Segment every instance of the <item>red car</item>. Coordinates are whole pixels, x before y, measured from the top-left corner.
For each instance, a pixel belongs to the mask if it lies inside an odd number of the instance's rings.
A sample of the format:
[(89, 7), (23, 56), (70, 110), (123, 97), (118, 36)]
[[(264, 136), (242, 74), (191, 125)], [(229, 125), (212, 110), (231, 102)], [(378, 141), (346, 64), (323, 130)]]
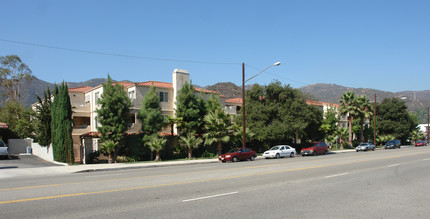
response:
[(245, 160), (249, 159), (250, 161), (254, 161), (257, 156), (256, 152), (248, 148), (234, 148), (232, 149), (226, 153), (219, 156), (219, 160), (223, 162), (223, 163), (227, 161), (237, 162), (239, 160)]
[(418, 141), (416, 141), (415, 144), (416, 148), (418, 146), (425, 146), (426, 145), (426, 141), (420, 140)]
[(317, 156), (315, 155), (320, 154), (327, 154), (327, 146), (325, 142), (312, 142), (313, 146), (311, 147), (303, 148), (301, 151), (302, 156), (311, 155)]

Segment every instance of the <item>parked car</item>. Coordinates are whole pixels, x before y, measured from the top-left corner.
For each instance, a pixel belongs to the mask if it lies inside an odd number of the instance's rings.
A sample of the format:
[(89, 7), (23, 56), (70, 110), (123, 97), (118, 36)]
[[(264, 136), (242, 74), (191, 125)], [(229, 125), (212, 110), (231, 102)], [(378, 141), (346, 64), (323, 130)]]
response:
[(392, 140), (388, 141), (385, 145), (385, 149), (392, 149), (399, 148), (400, 150), (401, 145), (400, 140)]
[(356, 148), (356, 152), (362, 151), (366, 151), (370, 150), (374, 151), (376, 147), (371, 143), (363, 143), (359, 144)]
[(8, 158), (9, 154), (9, 150), (6, 144), (1, 140), (0, 141), (0, 157), (3, 157)]
[(302, 156), (312, 155), (315, 156), (318, 154), (327, 154), (327, 146), (325, 142), (312, 142), (313, 146), (305, 148), (304, 147), (301, 151)]
[(239, 160), (245, 160), (249, 159), (250, 161), (254, 161), (257, 156), (256, 152), (248, 148), (234, 148), (232, 149), (226, 153), (219, 156), (219, 160), (223, 162), (223, 163), (227, 161), (237, 162)]
[(416, 147), (421, 146), (426, 146), (427, 143), (425, 142), (427, 141), (421, 140), (417, 141), (416, 140), (415, 145)]
[(276, 145), (278, 146), (274, 146), (267, 151), (266, 150), (263, 154), (263, 157), (268, 158), (277, 158), (290, 156), (288, 157), (294, 157), (296, 153), (296, 149), (288, 145)]

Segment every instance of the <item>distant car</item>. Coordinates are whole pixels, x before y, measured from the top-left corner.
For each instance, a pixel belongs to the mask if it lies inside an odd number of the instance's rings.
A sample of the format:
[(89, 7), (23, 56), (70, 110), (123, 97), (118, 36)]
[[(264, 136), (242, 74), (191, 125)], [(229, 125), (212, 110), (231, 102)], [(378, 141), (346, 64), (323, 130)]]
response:
[(294, 157), (296, 153), (296, 149), (288, 145), (276, 145), (278, 146), (274, 146), (267, 151), (266, 150), (263, 154), (263, 157), (268, 158), (277, 158), (277, 159), (281, 157)]
[(356, 152), (362, 151), (366, 151), (370, 150), (374, 151), (376, 147), (371, 143), (363, 143), (359, 144), (356, 148)]
[(304, 147), (301, 151), (302, 156), (312, 155), (315, 156), (318, 154), (327, 154), (327, 146), (325, 142), (312, 142), (313, 146), (305, 148)]
[(420, 141), (416, 141), (415, 144), (416, 147), (421, 146), (426, 146), (426, 141), (422, 140), (418, 140)]
[(385, 145), (385, 149), (392, 149), (399, 148), (400, 150), (401, 145), (400, 140), (392, 140), (388, 141)]
[(232, 149), (226, 153), (219, 156), (219, 161), (222, 161), (223, 163), (227, 161), (237, 162), (239, 160), (245, 160), (249, 159), (250, 161), (254, 161), (257, 156), (256, 152), (248, 148), (234, 148)]
[(8, 158), (9, 154), (9, 150), (6, 144), (1, 140), (0, 141), (0, 157), (3, 157)]

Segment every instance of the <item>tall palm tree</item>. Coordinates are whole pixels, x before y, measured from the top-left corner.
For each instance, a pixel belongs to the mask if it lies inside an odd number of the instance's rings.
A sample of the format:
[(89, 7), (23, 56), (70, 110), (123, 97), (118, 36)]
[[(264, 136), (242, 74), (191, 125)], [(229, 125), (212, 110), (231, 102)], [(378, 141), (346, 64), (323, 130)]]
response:
[(188, 159), (191, 159), (192, 157), (192, 148), (197, 148), (203, 141), (202, 139), (195, 136), (195, 132), (189, 132), (191, 133), (187, 133), (187, 135), (183, 136), (180, 137), (180, 140), (181, 144), (185, 145), (188, 149)]
[(167, 141), (165, 138), (163, 138), (159, 137), (157, 134), (153, 134), (155, 135), (151, 136), (150, 141), (146, 143), (150, 150), (156, 152), (156, 156), (155, 161), (159, 161), (160, 160), (160, 156), (159, 153), (165, 145)]
[(360, 119), (360, 132), (361, 130), (360, 138), (360, 142), (364, 142), (364, 124), (365, 120), (371, 118), (371, 116), (373, 116), (372, 106), (369, 101), (369, 100), (366, 96), (362, 95), (357, 98), (358, 116)]
[[(242, 146), (243, 140), (243, 130), (242, 126), (240, 126), (236, 124), (234, 124), (233, 127), (233, 135), (241, 144)], [(249, 139), (246, 141), (250, 141), (256, 135), (247, 127), (246, 126), (246, 131), (245, 135), (246, 139)]]
[(107, 140), (100, 144), (101, 148), (101, 151), (107, 153), (108, 153), (108, 163), (112, 163), (113, 161), (112, 157), (112, 153), (114, 152), (116, 147), (118, 144), (119, 143), (112, 141), (114, 140)]
[(337, 129), (335, 133), (338, 137), (340, 140), (340, 149), (343, 149), (343, 145), (344, 141), (348, 136), (348, 130), (347, 130), (343, 128), (338, 128), (340, 129)]
[(340, 101), (340, 109), (341, 113), (346, 114), (348, 122), (349, 134), (348, 144), (352, 147), (352, 124), (354, 117), (358, 114), (358, 110), (356, 98), (354, 93), (350, 91), (346, 91), (342, 96)]
[(221, 156), (222, 150), (221, 142), (228, 142), (230, 139), (229, 133), (228, 133), (231, 128), (231, 121), (229, 115), (227, 114), (222, 110), (216, 110), (213, 112), (209, 112), (204, 118), (205, 126), (204, 124), (205, 132), (203, 135), (206, 141), (205, 142), (206, 145), (210, 145), (215, 142), (217, 142), (217, 154)]

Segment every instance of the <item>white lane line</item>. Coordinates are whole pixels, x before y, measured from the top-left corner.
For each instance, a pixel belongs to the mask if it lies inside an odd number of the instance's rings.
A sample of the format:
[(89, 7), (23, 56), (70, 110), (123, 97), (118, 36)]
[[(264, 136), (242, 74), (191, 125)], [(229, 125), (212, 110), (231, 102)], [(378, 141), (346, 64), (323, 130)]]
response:
[(398, 166), (401, 164), (391, 164), (393, 165), (389, 165), (386, 167), (391, 167)]
[(425, 160), (423, 161), (430, 160), (430, 158), (427, 158), (422, 160)]
[(348, 173), (342, 173), (340, 174), (333, 175), (327, 176), (324, 177), (326, 178), (330, 178), (340, 176), (350, 174)]
[(97, 175), (85, 176), (85, 178), (90, 178), (103, 177), (118, 176), (123, 174), (110, 174), (108, 175)]
[(236, 194), (239, 192), (237, 191), (233, 192), (220, 194), (209, 196), (202, 197), (191, 199), (184, 200), (181, 202), (186, 202), (199, 200), (211, 198), (223, 196)]

